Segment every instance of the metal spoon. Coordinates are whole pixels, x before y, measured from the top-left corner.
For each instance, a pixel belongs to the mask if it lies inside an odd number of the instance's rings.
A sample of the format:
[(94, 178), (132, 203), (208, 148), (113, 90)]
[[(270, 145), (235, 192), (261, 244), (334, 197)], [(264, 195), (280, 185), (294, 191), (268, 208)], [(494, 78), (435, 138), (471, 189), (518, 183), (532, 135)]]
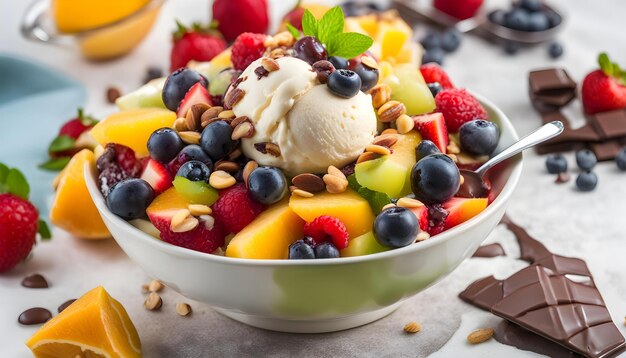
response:
[(521, 139), (490, 159), (475, 171), (461, 169), (460, 172), (464, 180), (457, 194), (460, 197), (471, 198), (486, 197), (490, 189), (483, 179), (486, 172), (494, 166), (502, 161), (507, 159), (527, 149), (559, 135), (565, 129), (561, 121), (554, 121), (544, 125), (538, 129)]

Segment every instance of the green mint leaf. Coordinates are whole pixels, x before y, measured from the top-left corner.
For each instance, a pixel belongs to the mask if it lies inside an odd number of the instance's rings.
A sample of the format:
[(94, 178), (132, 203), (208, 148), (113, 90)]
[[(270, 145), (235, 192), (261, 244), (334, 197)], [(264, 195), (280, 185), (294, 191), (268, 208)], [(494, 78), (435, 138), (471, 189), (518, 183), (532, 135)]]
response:
[(71, 149), (74, 147), (75, 141), (74, 139), (66, 135), (61, 135), (57, 137), (50, 143), (48, 150), (48, 152), (53, 153), (60, 152)]
[(607, 54), (605, 53), (601, 53), (598, 58), (598, 63), (600, 67), (600, 68), (606, 75), (611, 76), (613, 75), (613, 65), (610, 60)]
[(289, 23), (287, 23), (286, 26), (287, 30), (292, 34), (293, 37), (297, 39), (299, 36), (300, 38), (300, 34), (299, 30)]
[(347, 177), (349, 187), (356, 192), (362, 187), (358, 182), (356, 178), (355, 174), (352, 174)]
[(5, 165), (2, 163), (0, 163), (0, 184), (5, 183), (6, 181), (7, 176), (9, 172), (9, 167)]
[(29, 185), (26, 179), (22, 173), (17, 169), (13, 168), (9, 170), (5, 183), (8, 193), (18, 196), (28, 201), (28, 197), (30, 189)]
[(52, 238), (51, 237), (51, 232), (48, 225), (47, 224), (44, 220), (40, 219), (39, 218), (38, 225), (38, 232), (41, 236), (42, 241), (47, 241)]
[(344, 28), (344, 15), (341, 6), (336, 6), (331, 9), (325, 13), (318, 23), (318, 40), (324, 44), (328, 47), (331, 46), (336, 36), (342, 33)]
[(328, 51), (328, 56), (338, 56), (346, 58), (353, 58), (363, 53), (371, 47), (374, 41), (368, 36), (357, 33), (351, 32), (349, 33), (343, 33), (336, 35)]
[(63, 169), (69, 162), (71, 158), (72, 157), (66, 156), (62, 157), (56, 158), (52, 158), (46, 162), (42, 163), (38, 167), (45, 170), (55, 171), (59, 171)]
[(392, 202), (390, 197), (385, 193), (374, 191), (364, 187), (363, 187), (358, 190), (358, 194), (362, 197), (367, 200), (373, 212), (377, 214), (382, 211), (382, 208), (386, 205)]
[(315, 18), (313, 14), (307, 9), (304, 13), (302, 19), (302, 24), (303, 32), (305, 35), (310, 36), (317, 37), (318, 33), (318, 22)]

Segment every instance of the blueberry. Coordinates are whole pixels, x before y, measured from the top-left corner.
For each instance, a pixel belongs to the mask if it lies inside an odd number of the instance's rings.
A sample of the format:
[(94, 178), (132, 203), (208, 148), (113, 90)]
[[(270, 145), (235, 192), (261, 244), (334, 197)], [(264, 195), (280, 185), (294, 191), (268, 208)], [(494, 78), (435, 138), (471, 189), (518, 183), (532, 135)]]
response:
[(284, 175), (280, 169), (272, 167), (260, 167), (253, 170), (248, 177), (248, 188), (252, 199), (262, 204), (271, 205), (281, 200), (285, 195), (287, 191), (287, 182)]
[(183, 164), (177, 172), (176, 176), (186, 177), (185, 178), (191, 181), (200, 181), (207, 182), (211, 173), (211, 171), (208, 166), (201, 162), (196, 160), (192, 160)]
[(444, 32), (441, 36), (441, 48), (447, 52), (453, 52), (457, 50), (460, 45), (461, 41), (461, 35), (455, 28), (450, 28)]
[(584, 171), (579, 174), (576, 180), (576, 185), (580, 191), (584, 191), (585, 192), (594, 190), (597, 185), (598, 181), (598, 177), (594, 172), (588, 171)]
[(554, 42), (549, 45), (549, 53), (550, 57), (554, 59), (558, 58), (563, 55), (564, 50), (561, 44), (557, 42)]
[(340, 97), (346, 98), (350, 98), (354, 96), (359, 93), (362, 84), (360, 76), (358, 74), (350, 70), (340, 69), (335, 71), (329, 76), (328, 80), (327, 85), (330, 91), (334, 94)]
[(546, 162), (546, 168), (549, 174), (557, 174), (562, 173), (567, 171), (568, 165), (566, 158), (560, 154), (552, 154), (547, 157)]
[(429, 140), (422, 140), (416, 147), (415, 152), (416, 150), (416, 161), (418, 162), (425, 157), (429, 155), (434, 154), (441, 153), (440, 149), (433, 142)]
[(373, 232), (376, 239), (380, 244), (387, 247), (396, 248), (407, 246), (414, 242), (419, 231), (419, 223), (417, 217), (409, 210), (403, 207), (396, 206), (385, 210), (378, 214), (374, 222), (373, 228)]
[(499, 25), (504, 26), (505, 26), (505, 16), (507, 12), (505, 10), (499, 9), (492, 12), (488, 15), (488, 19), (492, 22)]
[(294, 56), (312, 65), (314, 63), (321, 60), (325, 60), (328, 58), (326, 49), (318, 39), (314, 37), (310, 36), (305, 36), (295, 42), (293, 46)]
[(580, 169), (588, 171), (592, 169), (597, 164), (597, 159), (594, 153), (591, 150), (585, 149), (576, 152), (576, 163)]
[(175, 158), (185, 145), (184, 143), (176, 131), (170, 128), (162, 128), (153, 132), (150, 136), (147, 145), (150, 155), (153, 159), (165, 164)]
[(441, 47), (441, 40), (440, 35), (434, 32), (428, 32), (420, 41), (423, 47), (427, 50)]
[(431, 82), (433, 83), (428, 83), (427, 85), (430, 91), (434, 98), (443, 88), (439, 82)]
[(239, 140), (231, 140), (232, 128), (226, 121), (215, 121), (206, 126), (202, 132), (200, 141), (200, 145), (205, 152), (210, 156), (213, 161), (217, 161), (222, 159), (238, 146)]
[(178, 108), (179, 104), (186, 94), (189, 89), (195, 84), (199, 82), (205, 87), (208, 87), (208, 80), (201, 74), (193, 70), (186, 68), (180, 68), (169, 75), (164, 85), (162, 93), (162, 98), (164, 103), (169, 110), (176, 111)]
[(519, 0), (517, 4), (517, 6), (526, 10), (530, 12), (537, 12), (541, 10), (542, 6), (542, 1), (540, 0)]
[(362, 64), (360, 64), (355, 67), (354, 72), (360, 77), (361, 81), (361, 90), (365, 92), (369, 90), (374, 87), (377, 83), (379, 78), (379, 73), (378, 69), (370, 68)]
[(336, 258), (340, 258), (340, 253), (339, 251), (332, 243), (328, 242), (324, 242), (324, 243), (317, 245), (314, 250), (315, 254), (316, 259)]
[(145, 180), (132, 178), (122, 181), (114, 185), (110, 190), (106, 200), (107, 206), (111, 212), (127, 220), (131, 220), (139, 218), (145, 217), (147, 208), (151, 203), (154, 198), (154, 192), (151, 186)]
[(626, 171), (626, 148), (623, 148), (618, 154), (615, 159), (618, 169), (622, 171)]
[(460, 174), (458, 168), (451, 158), (444, 154), (433, 154), (425, 157), (415, 164), (411, 173), (411, 186), (416, 198), (426, 204), (434, 204), (444, 202), (451, 198), (457, 193), (460, 186)]
[(505, 21), (504, 26), (516, 30), (523, 31), (527, 31), (529, 18), (529, 15), (527, 11), (523, 9), (514, 9), (505, 14)]
[(199, 145), (186, 145), (178, 154), (168, 165), (169, 168), (172, 173), (176, 173), (183, 164), (191, 160), (197, 160), (203, 163), (209, 167), (209, 169), (213, 169), (213, 162), (209, 156), (202, 149)]
[(473, 120), (463, 124), (460, 128), (459, 133), (460, 142), (462, 150), (472, 154), (481, 155), (489, 155), (496, 149), (499, 139), (499, 130), (497, 125), (492, 122), (484, 120)]
[(504, 49), (507, 54), (512, 55), (516, 54), (519, 50), (520, 50), (521, 46), (518, 42), (512, 41), (506, 41), (504, 45)]
[(425, 64), (428, 63), (436, 63), (440, 65), (444, 65), (443, 64), (445, 53), (441, 48), (432, 48), (434, 49), (429, 49), (425, 51), (422, 62)]
[(308, 244), (302, 239), (296, 241), (289, 246), (289, 250), (288, 259), (315, 259), (315, 253), (313, 247)]
[(549, 22), (548, 18), (544, 13), (540, 12), (531, 13), (528, 17), (527, 26), (526, 30), (535, 32), (547, 30), (549, 27)]
[(560, 15), (554, 11), (545, 11), (545, 13), (548, 19), (550, 29), (551, 28), (558, 26), (561, 23), (562, 19)]
[(336, 56), (333, 56), (329, 57), (328, 61), (332, 63), (336, 70), (337, 69), (348, 69), (348, 59), (342, 57)]

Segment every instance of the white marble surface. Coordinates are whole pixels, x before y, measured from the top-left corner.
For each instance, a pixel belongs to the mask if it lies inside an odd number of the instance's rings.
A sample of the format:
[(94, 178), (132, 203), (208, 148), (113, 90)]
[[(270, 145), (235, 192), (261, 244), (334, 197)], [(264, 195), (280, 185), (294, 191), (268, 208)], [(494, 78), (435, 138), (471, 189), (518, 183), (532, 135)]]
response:
[[(280, 357), (303, 356), (349, 356), (406, 357), (425, 356), (437, 352), (435, 356), (493, 357), (500, 356), (518, 357), (534, 355), (492, 341), (472, 347), (465, 343), (466, 334), (477, 328), (496, 325), (498, 319), (463, 303), (455, 296), (472, 280), (491, 274), (504, 277), (525, 265), (516, 259), (518, 251), (511, 234), (504, 227), (498, 227), (487, 241), (502, 241), (509, 256), (489, 259), (470, 259), (446, 279), (412, 299), (390, 316), (367, 326), (338, 333), (314, 335), (298, 335), (269, 332), (248, 327), (223, 317), (202, 304), (191, 302), (194, 312), (190, 318), (179, 318), (174, 311), (175, 304), (185, 299), (170, 291), (165, 291), (163, 311), (154, 314), (143, 309), (140, 286), (148, 280), (144, 273), (128, 259), (113, 241), (95, 242), (78, 241), (59, 230), (54, 231), (54, 241), (36, 246), (33, 259), (10, 273), (0, 276), (0, 357), (26, 357), (30, 354), (22, 343), (36, 328), (18, 326), (16, 316), (27, 307), (40, 306), (53, 310), (66, 299), (78, 296), (96, 285), (102, 285), (127, 308), (139, 331), (146, 357), (261, 356)], [(554, 178), (544, 172), (544, 158), (528, 152), (522, 179), (510, 206), (509, 215), (557, 253), (585, 258), (619, 328), (626, 335), (623, 318), (626, 313), (626, 261), (624, 257), (626, 250), (626, 174), (619, 173), (613, 163), (601, 163), (597, 168), (600, 184), (593, 193), (578, 193), (571, 182), (560, 186), (553, 183)], [(617, 60), (626, 63), (626, 47), (618, 40), (626, 29), (623, 20), (626, 3), (622, 0), (552, 0), (570, 15), (567, 27), (560, 37), (566, 52), (559, 61), (550, 61), (545, 46), (522, 51), (517, 57), (507, 57), (500, 49), (474, 37), (466, 36), (460, 50), (446, 59), (446, 68), (457, 85), (465, 86), (488, 97), (508, 114), (521, 134), (529, 132), (541, 123), (527, 100), (526, 72), (533, 68), (558, 65), (565, 66), (576, 80), (580, 81), (587, 72), (594, 68), (597, 53), (606, 49)], [(105, 100), (105, 89), (113, 84), (128, 92), (139, 85), (148, 64), (167, 68), (169, 53), (169, 32), (173, 27), (173, 17), (186, 21), (208, 19), (209, 1), (181, 0), (167, 2), (156, 28), (142, 45), (128, 57), (104, 64), (82, 62), (75, 54), (24, 41), (18, 34), (18, 21), (27, 1), (0, 0), (0, 50), (30, 56), (84, 82), (89, 91), (87, 110), (102, 117), (114, 110)], [(35, 291), (22, 288), (19, 283), (24, 276), (35, 272), (44, 273), (53, 286), (49, 290)], [(403, 325), (412, 319), (422, 324), (423, 331), (410, 337), (402, 332)], [(580, 121), (579, 108), (574, 105), (567, 110)], [(489, 7), (501, 1), (486, 0)], [(273, 13), (281, 6), (275, 0)], [(570, 167), (574, 167), (573, 157), (569, 154)]]

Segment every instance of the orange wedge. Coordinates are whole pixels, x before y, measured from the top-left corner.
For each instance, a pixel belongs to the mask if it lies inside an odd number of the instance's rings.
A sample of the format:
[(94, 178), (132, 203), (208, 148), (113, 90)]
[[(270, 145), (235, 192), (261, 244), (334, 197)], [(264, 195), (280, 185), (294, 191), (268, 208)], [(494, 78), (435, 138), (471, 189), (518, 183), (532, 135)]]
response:
[(124, 358), (141, 357), (141, 345), (138, 333), (123, 306), (109, 295), (103, 287), (99, 286), (88, 292), (39, 329), (26, 343), (36, 358), (58, 358), (93, 357)]
[(67, 231), (76, 237), (88, 239), (102, 239), (110, 236), (109, 232), (101, 218), (92, 200), (87, 188), (84, 176), (84, 169), (85, 163), (93, 163), (95, 160), (94, 155), (89, 149), (84, 149), (73, 157), (66, 167), (61, 175), (56, 194), (50, 213), (50, 219), (53, 224)]

